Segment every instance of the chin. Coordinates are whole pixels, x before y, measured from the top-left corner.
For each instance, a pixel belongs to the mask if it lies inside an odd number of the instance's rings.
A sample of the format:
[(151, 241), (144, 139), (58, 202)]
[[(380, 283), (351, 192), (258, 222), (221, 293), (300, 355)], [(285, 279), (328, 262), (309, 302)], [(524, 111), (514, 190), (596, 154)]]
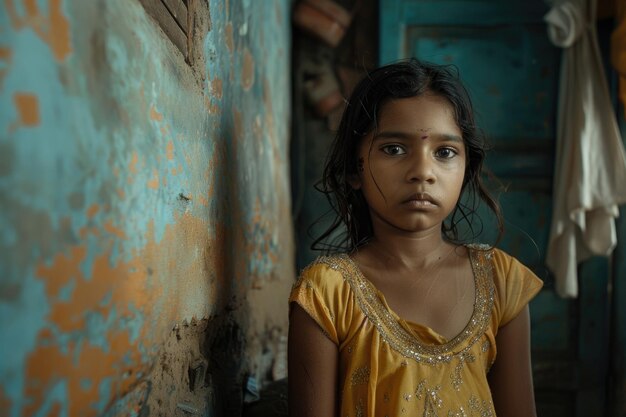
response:
[(440, 224), (426, 223), (410, 223), (412, 224), (404, 225), (397, 227), (401, 230), (407, 233), (416, 234), (424, 233), (433, 231), (435, 229), (438, 231), (442, 230)]

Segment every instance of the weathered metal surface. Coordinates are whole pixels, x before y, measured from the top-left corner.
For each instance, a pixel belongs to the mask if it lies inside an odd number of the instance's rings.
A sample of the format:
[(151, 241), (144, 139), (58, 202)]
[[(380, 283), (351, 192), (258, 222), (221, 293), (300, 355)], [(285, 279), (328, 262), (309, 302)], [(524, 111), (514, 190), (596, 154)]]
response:
[[(288, 181), (289, 91), (289, 1), (209, 0), (204, 17), (208, 33), (198, 33), (205, 62), (193, 72), (137, 1), (5, 0), (0, 8), (0, 406), (1, 416), (39, 416), (153, 415), (162, 407), (164, 415), (186, 415), (177, 403), (200, 410), (201, 415), (222, 415), (236, 407), (237, 392), (225, 392), (237, 383), (244, 371), (265, 375), (286, 326), (286, 300), (294, 276)], [(222, 403), (216, 404), (183, 376), (199, 361), (206, 360), (205, 383), (215, 387)], [(202, 319), (202, 331), (188, 332), (172, 344), (172, 329)], [(228, 357), (222, 369), (209, 356), (225, 347)], [(159, 359), (161, 352), (172, 358), (168, 363)], [(166, 376), (168, 367), (184, 369)], [(269, 351), (261, 362), (259, 351)]]

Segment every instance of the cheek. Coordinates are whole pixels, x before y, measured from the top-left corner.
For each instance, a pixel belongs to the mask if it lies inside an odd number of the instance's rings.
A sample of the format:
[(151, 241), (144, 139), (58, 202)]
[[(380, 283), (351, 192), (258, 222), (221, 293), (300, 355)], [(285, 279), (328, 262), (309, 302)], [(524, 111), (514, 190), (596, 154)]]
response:
[(467, 172), (464, 170), (462, 170), (462, 174), (460, 175), (460, 179), (458, 182), (460, 190), (461, 189), (463, 189), (467, 181), (465, 180), (469, 177), (467, 177)]

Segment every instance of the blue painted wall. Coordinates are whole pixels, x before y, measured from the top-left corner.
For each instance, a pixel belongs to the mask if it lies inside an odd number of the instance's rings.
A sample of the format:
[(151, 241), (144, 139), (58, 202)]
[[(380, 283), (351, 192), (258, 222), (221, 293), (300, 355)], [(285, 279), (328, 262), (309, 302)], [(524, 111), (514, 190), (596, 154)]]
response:
[[(212, 389), (211, 347), (229, 335), (214, 335), (216, 319), (240, 331), (230, 356), (242, 365), (234, 370), (233, 381), (247, 372), (257, 376), (280, 367), (271, 353), (280, 348), (286, 328), (286, 298), (294, 276), (288, 173), (288, 148), (290, 113), (289, 0), (202, 0), (206, 29), (198, 45), (205, 58), (194, 73), (137, 0), (5, 0), (0, 7), (0, 359), (0, 416), (145, 415), (160, 406), (167, 415), (182, 415), (179, 398), (186, 398), (202, 415), (222, 415), (218, 402), (205, 394)], [(188, 393), (187, 361), (208, 361), (206, 390)], [(270, 350), (270, 359), (259, 362), (257, 352)], [(192, 322), (199, 331), (179, 333)], [(176, 368), (165, 382), (163, 368)], [(171, 363), (158, 361), (167, 353)]]

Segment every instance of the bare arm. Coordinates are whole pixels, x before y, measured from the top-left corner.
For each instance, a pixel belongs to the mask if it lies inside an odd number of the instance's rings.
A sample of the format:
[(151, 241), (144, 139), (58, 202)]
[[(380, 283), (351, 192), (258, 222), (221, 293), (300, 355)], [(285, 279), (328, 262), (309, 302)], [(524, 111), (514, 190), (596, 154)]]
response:
[(535, 417), (536, 413), (533, 388), (530, 352), (530, 323), (528, 305), (519, 313), (519, 315), (500, 329), (496, 338), (497, 356), (488, 376), (490, 388), (492, 392), (496, 414), (500, 417)]
[(291, 308), (288, 341), (288, 380), (289, 388), (288, 392), (289, 412), (289, 417), (333, 417), (337, 415), (338, 405), (337, 383), (338, 353), (337, 347), (322, 331), (318, 324), (298, 305), (294, 303)]

